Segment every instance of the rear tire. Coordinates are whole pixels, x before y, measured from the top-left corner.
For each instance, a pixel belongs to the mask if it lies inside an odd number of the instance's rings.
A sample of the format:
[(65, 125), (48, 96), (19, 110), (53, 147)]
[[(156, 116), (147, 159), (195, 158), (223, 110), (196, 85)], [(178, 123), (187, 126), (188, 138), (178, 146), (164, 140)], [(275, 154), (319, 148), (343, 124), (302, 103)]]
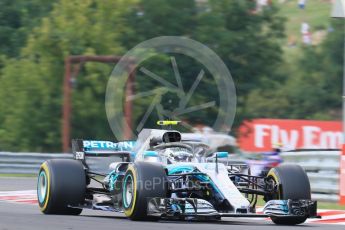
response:
[(155, 163), (145, 162), (137, 162), (129, 166), (126, 172), (123, 180), (122, 191), (122, 201), (123, 207), (125, 211), (125, 215), (132, 220), (156, 220), (157, 218), (147, 216), (147, 208), (148, 198), (157, 197), (166, 198), (168, 191), (168, 186), (166, 172), (163, 166), (159, 164)]
[[(299, 165), (287, 164), (284, 164), (272, 169), (268, 172), (267, 177), (273, 179), (278, 186), (278, 193), (270, 199), (275, 199), (286, 200), (290, 199), (294, 200), (305, 199), (311, 199), (311, 194), (310, 183), (307, 175), (303, 169)], [(295, 225), (303, 223), (306, 221), (307, 217), (273, 217), (272, 215), (271, 219), (275, 224), (282, 225)]]
[(38, 178), (37, 188), (38, 202), (41, 212), (45, 214), (79, 215), (82, 211), (82, 209), (68, 207), (71, 206), (78, 206), (84, 202), (86, 190), (86, 174), (83, 166), (79, 161), (67, 159), (53, 159), (45, 162), (41, 165)]

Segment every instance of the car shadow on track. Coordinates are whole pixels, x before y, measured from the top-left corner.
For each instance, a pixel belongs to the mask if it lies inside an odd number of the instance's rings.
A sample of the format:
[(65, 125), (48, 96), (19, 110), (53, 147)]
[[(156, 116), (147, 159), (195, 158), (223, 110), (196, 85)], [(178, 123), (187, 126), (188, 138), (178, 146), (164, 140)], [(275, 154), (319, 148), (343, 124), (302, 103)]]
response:
[[(134, 221), (138, 223), (142, 222), (156, 224), (188, 224), (192, 224), (197, 225), (202, 224), (202, 225), (206, 224), (223, 225), (237, 225), (256, 226), (262, 226), (275, 228), (279, 227), (273, 223), (269, 221), (263, 220), (259, 220), (255, 221), (254, 219), (246, 221), (246, 220), (241, 221), (237, 220), (228, 220), (230, 219), (224, 220), (225, 219), (221, 220), (211, 220), (213, 221), (207, 220), (170, 220), (148, 221)], [(124, 216), (114, 216), (106, 215), (108, 216), (96, 215), (82, 215), (82, 216), (94, 218), (98, 218), (115, 219), (131, 222), (133, 222), (126, 217)], [(290, 226), (291, 227), (297, 227), (302, 228), (315, 227), (307, 224), (301, 224), (303, 225)]]

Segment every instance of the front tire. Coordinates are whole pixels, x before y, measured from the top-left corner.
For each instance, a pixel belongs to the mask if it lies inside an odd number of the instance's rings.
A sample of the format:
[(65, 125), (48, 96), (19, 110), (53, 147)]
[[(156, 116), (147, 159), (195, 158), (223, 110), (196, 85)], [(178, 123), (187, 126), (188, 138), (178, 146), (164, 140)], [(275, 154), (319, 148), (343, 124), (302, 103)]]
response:
[(137, 162), (129, 166), (126, 172), (123, 180), (122, 191), (122, 202), (125, 213), (126, 216), (132, 220), (153, 220), (156, 218), (148, 217), (147, 214), (147, 208), (148, 198), (157, 197), (166, 198), (168, 191), (168, 186), (166, 172), (162, 165), (156, 163), (144, 162)]
[(37, 185), (37, 192), (38, 202), (41, 212), (45, 214), (79, 215), (82, 211), (82, 209), (68, 207), (71, 206), (77, 206), (83, 203), (85, 199), (86, 187), (86, 175), (83, 166), (79, 161), (67, 159), (55, 159), (44, 162), (40, 167)]
[[(311, 200), (311, 194), (310, 183), (307, 175), (303, 169), (299, 165), (287, 164), (283, 164), (279, 166), (270, 170), (267, 175), (268, 179), (273, 180), (278, 187), (277, 194), (270, 199), (275, 199), (286, 200), (290, 199), (295, 200), (304, 199)], [(295, 225), (303, 223), (306, 221), (307, 217), (276, 217), (272, 216), (271, 219), (275, 224), (282, 225)]]

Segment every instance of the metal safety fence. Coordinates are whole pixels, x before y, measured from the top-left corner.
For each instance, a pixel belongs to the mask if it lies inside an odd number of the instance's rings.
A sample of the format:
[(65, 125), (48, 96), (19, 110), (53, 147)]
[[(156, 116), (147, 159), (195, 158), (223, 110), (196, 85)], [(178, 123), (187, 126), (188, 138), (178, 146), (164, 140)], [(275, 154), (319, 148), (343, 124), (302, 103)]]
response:
[[(0, 152), (0, 174), (37, 174), (39, 170), (41, 164), (45, 161), (51, 159), (73, 159), (73, 154), (69, 153), (26, 153)], [(86, 163), (93, 172), (106, 174), (110, 171), (109, 166), (112, 162), (119, 161), (119, 157), (90, 157), (86, 159)]]
[(55, 153), (57, 154), (49, 153), (26, 153), (0, 152), (0, 174), (37, 174), (40, 166), (44, 161), (51, 159), (71, 159), (73, 158), (72, 154), (67, 154)]
[(285, 163), (292, 163), (300, 165), (306, 171), (310, 181), (312, 193), (312, 198), (321, 201), (338, 202), (340, 189), (339, 183), (340, 165), (340, 156), (341, 154), (339, 149), (319, 150), (312, 149), (308, 150), (296, 150), (282, 153), (281, 155)]

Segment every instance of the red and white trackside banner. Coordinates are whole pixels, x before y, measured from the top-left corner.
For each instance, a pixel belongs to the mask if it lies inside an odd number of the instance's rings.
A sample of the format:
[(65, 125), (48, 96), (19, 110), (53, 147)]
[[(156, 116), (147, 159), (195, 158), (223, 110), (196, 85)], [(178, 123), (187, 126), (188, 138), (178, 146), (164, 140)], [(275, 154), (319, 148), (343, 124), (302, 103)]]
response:
[(272, 150), (272, 145), (279, 143), (283, 144), (283, 147), (288, 149), (307, 148), (342, 148), (342, 122), (338, 121), (327, 121), (305, 120), (272, 119), (255, 119), (253, 120), (244, 122), (239, 129), (238, 142), (241, 149), (251, 152), (259, 152)]

